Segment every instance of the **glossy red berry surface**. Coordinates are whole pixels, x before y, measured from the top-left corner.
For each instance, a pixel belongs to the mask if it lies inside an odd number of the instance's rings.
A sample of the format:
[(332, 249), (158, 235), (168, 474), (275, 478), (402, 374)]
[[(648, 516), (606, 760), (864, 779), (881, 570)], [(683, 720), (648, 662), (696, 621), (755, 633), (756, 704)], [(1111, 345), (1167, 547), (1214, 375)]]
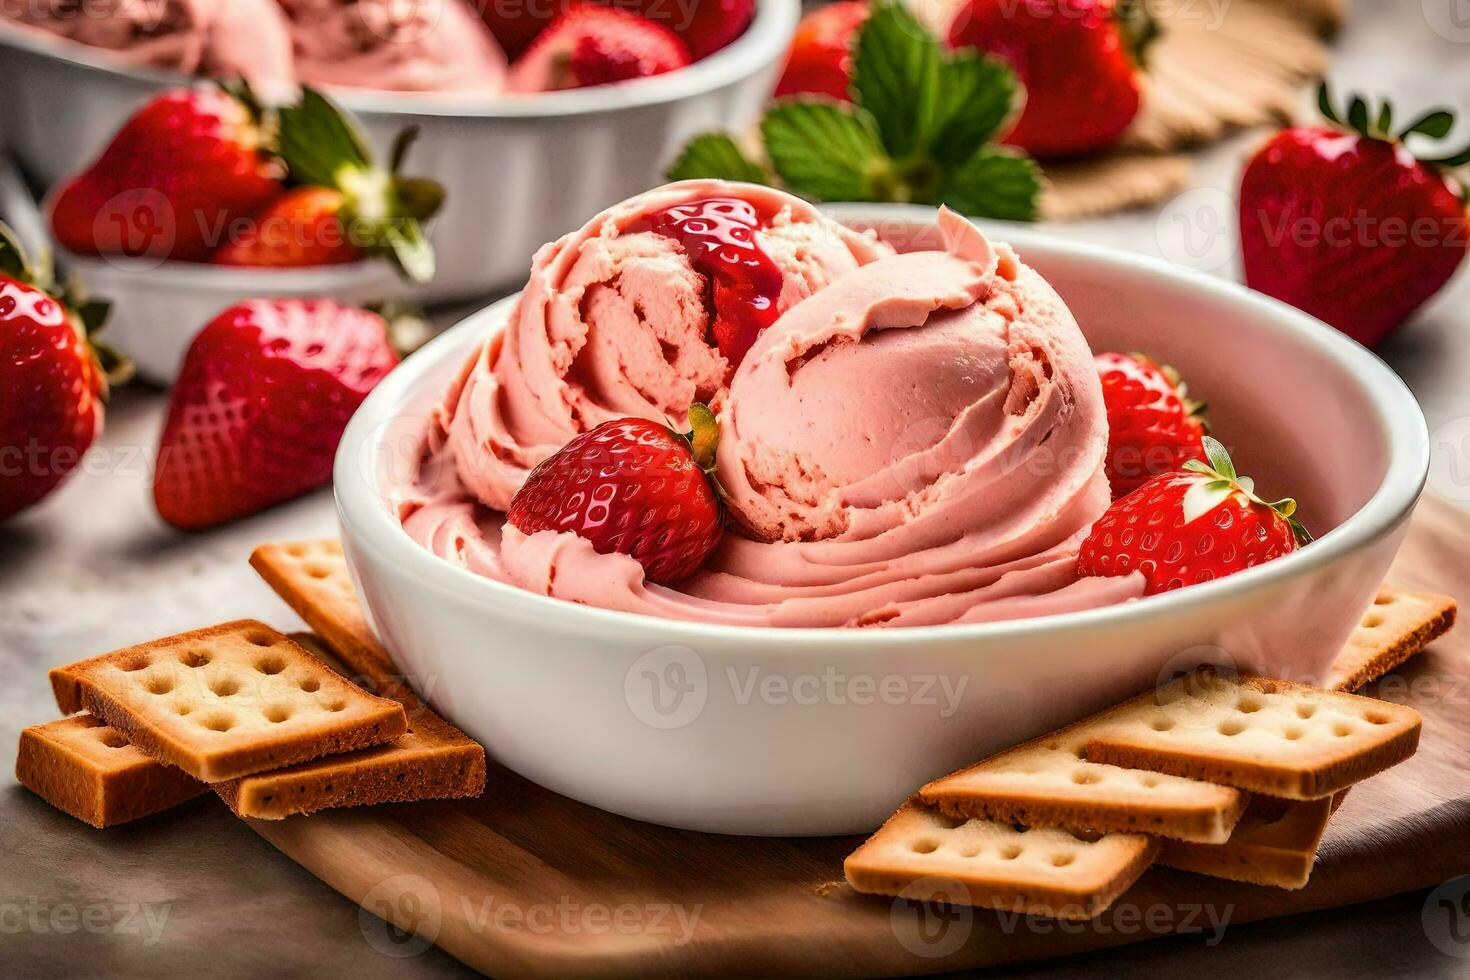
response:
[(749, 202), (732, 198), (710, 198), (672, 207), (649, 218), (649, 229), (681, 243), (694, 269), (706, 277), (711, 285), (713, 341), (732, 366), (739, 364), (761, 332), (776, 321), (783, 277), (778, 266), (757, 241), (754, 233), (763, 226), (761, 217)]
[(649, 581), (668, 585), (697, 572), (723, 537), (723, 520), (718, 498), (686, 441), (659, 424), (638, 418), (608, 421), (576, 437), (536, 467), (512, 500), (506, 521), (527, 535), (541, 531), (572, 532), (588, 540), (598, 552), (627, 554), (641, 564)]
[(1154, 475), (1178, 471), (1191, 459), (1204, 460), (1204, 425), (1187, 399), (1176, 374), (1143, 355), (1108, 353), (1098, 355), (1095, 360), (1101, 381), (1109, 428), (1108, 449), (1105, 466), (1114, 500), (1139, 488)]

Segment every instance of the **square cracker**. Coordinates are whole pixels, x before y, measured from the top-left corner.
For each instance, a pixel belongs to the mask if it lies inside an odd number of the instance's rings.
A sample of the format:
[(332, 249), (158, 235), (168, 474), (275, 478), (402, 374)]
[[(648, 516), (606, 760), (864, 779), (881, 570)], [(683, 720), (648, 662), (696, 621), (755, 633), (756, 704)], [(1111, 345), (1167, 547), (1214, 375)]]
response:
[(1227, 675), (1204, 667), (1090, 719), (1087, 760), (1206, 780), (1287, 799), (1313, 799), (1329, 795), (1408, 758), (1416, 750), (1422, 722), (1417, 712), (1406, 706), (1269, 678)]
[(55, 807), (95, 827), (104, 828), (160, 812), (203, 793), (207, 788), (182, 770), (157, 762), (132, 745), (123, 734), (92, 715), (79, 715), (24, 729), (21, 735), (16, 764), (16, 780)]
[(1385, 583), (1330, 669), (1324, 688), (1341, 691), (1354, 691), (1383, 676), (1403, 663), (1453, 627), (1457, 616), (1457, 603), (1447, 596), (1403, 590)]
[(924, 801), (949, 815), (1092, 832), (1141, 833), (1207, 843), (1224, 843), (1247, 806), (1248, 794), (1231, 787), (1147, 771), (1126, 769), (1087, 761), (1083, 756), (1091, 733), (1086, 721), (1001, 753), (925, 785), (919, 792)]
[(1079, 920), (1091, 919), (1103, 911), (1136, 880), (1149, 865), (1159, 845), (1152, 838), (1135, 834), (1110, 834), (1092, 838), (1054, 829), (1025, 829), (1005, 823), (952, 818), (916, 799), (909, 801), (843, 863), (846, 880), (860, 892)]
[(1223, 845), (1210, 845), (1174, 840), (1163, 840), (1157, 862), (1170, 867), (1227, 879), (1298, 890), (1307, 884), (1314, 864), (1316, 851), (1337, 797), (1327, 797), (1306, 801), (1291, 801), (1255, 795), (1229, 841)]
[(81, 705), (123, 733), (149, 756), (176, 766), (205, 782), (216, 782), (395, 740), (407, 730), (405, 714), (399, 703), (369, 694), (353, 685), (287, 637), (258, 622), (242, 620), (142, 644), (67, 666), (62, 673), (78, 685)]
[[(485, 790), (486, 765), (483, 747), (439, 717), (401, 683), (374, 691), (398, 701), (406, 711), (408, 732), (393, 743), (305, 762), (282, 769), (214, 784), (212, 788), (238, 816), (275, 820), (329, 808), (434, 799), (477, 797)], [(331, 667), (346, 670), (309, 635), (295, 635), (296, 639)]]
[(337, 539), (266, 544), (255, 549), (250, 558), (251, 565), (266, 582), (344, 662), (353, 674), (380, 682), (397, 677), (397, 670), (391, 657), (376, 637), (357, 599), (340, 543)]

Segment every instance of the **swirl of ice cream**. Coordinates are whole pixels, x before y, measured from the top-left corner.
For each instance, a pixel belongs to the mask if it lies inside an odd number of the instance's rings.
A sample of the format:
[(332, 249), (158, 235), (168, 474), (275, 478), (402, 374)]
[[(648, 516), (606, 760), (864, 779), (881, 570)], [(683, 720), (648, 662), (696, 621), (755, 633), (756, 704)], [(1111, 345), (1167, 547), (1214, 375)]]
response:
[[(1077, 549), (1110, 500), (1103, 466), (1107, 428), (1101, 393), (1086, 341), (1058, 295), (1005, 245), (991, 245), (968, 221), (941, 212), (945, 249), (879, 258), (849, 272), (789, 308), (757, 339), (722, 395), (718, 473), (736, 526), (701, 573), (673, 588), (647, 583), (637, 562), (620, 554), (598, 554), (587, 540), (571, 533), (524, 533), (501, 522), (474, 479), (468, 443), (452, 459), (432, 437), (420, 477), (400, 508), (408, 533), (432, 550), (475, 571), (535, 592), (610, 609), (698, 621), (765, 626), (912, 626), (1008, 619), (1103, 606), (1142, 595), (1140, 578), (1078, 579)], [(502, 389), (510, 402), (539, 388), (544, 372)]]
[(79, 4), (74, 0), (29, 0), (23, 3), (0, 4), (0, 18), (116, 54), (125, 63), (214, 77), (243, 77), (256, 84), (270, 86), (294, 81), (291, 43), (283, 17), (274, 0), (103, 0), (90, 4)]
[(496, 95), (503, 87), (507, 69), (505, 54), (484, 23), (464, 0), (277, 0), (288, 21), (295, 52), (296, 72), (303, 84), (417, 92), (466, 91)]
[(673, 184), (630, 200), (598, 215), (581, 229), (539, 250), (530, 277), (504, 331), (491, 338), (468, 362), (439, 413), (449, 453), (466, 488), (488, 507), (503, 511), (531, 468), (579, 433), (615, 418), (680, 419), (694, 400), (719, 405), (734, 368), (712, 342), (707, 280), (677, 240), (643, 227), (650, 216), (692, 201), (726, 198), (747, 202), (764, 221), (754, 238), (782, 273), (777, 311), (785, 311), (841, 275), (890, 252), (886, 247), (837, 225), (800, 200), (773, 189), (715, 181), (690, 181)]

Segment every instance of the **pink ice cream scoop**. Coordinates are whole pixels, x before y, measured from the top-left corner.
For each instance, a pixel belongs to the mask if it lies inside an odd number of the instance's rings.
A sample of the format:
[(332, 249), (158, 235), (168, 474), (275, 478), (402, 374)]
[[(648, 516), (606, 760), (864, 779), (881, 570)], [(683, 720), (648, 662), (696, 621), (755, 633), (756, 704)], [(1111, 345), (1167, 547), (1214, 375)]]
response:
[[(439, 414), (448, 454), (466, 488), (486, 506), (503, 511), (531, 469), (574, 436), (606, 420), (635, 416), (654, 420), (681, 419), (694, 400), (719, 405), (735, 368), (714, 337), (724, 326), (717, 314), (724, 284), (719, 272), (701, 272), (708, 246), (690, 228), (697, 217), (677, 223), (684, 208), (699, 202), (729, 202), (718, 207), (747, 206), (755, 226), (748, 231), (750, 253), (767, 262), (770, 320), (845, 273), (888, 253), (886, 247), (831, 222), (805, 202), (770, 188), (713, 181), (689, 181), (666, 186), (622, 203), (592, 219), (585, 227), (539, 250), (525, 288), (504, 332), (492, 337), (465, 366)], [(731, 303), (761, 302), (729, 282)]]
[(267, 86), (293, 82), (292, 50), (284, 19), (274, 0), (101, 0), (97, 3), (79, 4), (72, 0), (29, 0), (23, 3), (0, 4), (0, 16), (13, 22), (116, 54), (124, 63), (214, 77), (243, 77), (255, 84)]
[[(1005, 245), (992, 246), (968, 221), (941, 211), (942, 250), (875, 257), (790, 305), (757, 338), (718, 397), (722, 432), (717, 471), (735, 524), (702, 572), (674, 588), (647, 583), (637, 562), (620, 554), (600, 554), (575, 533), (523, 533), (500, 520), (480, 478), (499, 463), (455, 444), (453, 422), (465, 408), (463, 379), (452, 396), (449, 440), (430, 432), (420, 473), (397, 501), (407, 532), (432, 550), (477, 572), (546, 595), (606, 608), (697, 621), (760, 626), (913, 626), (1008, 619), (1096, 607), (1142, 596), (1139, 578), (1078, 579), (1077, 549), (1110, 500), (1103, 466), (1107, 429), (1101, 393), (1086, 341), (1059, 296)], [(545, 392), (533, 378), (540, 356), (503, 366), (504, 385), (491, 400), (508, 411), (525, 392)], [(514, 317), (504, 340), (507, 351), (519, 321)], [(583, 373), (559, 375), (577, 389)]]
[(294, 46), (296, 73), (303, 84), (416, 92), (463, 91), (497, 95), (505, 85), (506, 59), (498, 43), (465, 0), (277, 0), (285, 14)]

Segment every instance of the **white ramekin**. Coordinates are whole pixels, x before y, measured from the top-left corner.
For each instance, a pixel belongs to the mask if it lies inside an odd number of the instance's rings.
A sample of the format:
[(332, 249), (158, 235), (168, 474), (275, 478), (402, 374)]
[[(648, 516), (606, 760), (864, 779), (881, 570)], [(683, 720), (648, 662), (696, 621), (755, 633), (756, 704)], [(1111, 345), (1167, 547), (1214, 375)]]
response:
[[(419, 295), (428, 300), (469, 297), (516, 286), (523, 280), (535, 249), (614, 203), (657, 184), (685, 140), (708, 129), (741, 131), (753, 123), (772, 91), (799, 16), (799, 0), (758, 0), (756, 17), (746, 32), (729, 46), (681, 71), (613, 86), (493, 100), (451, 95), (424, 95), (338, 90), (332, 96), (356, 114), (383, 159), (400, 128), (417, 124), (422, 132), (405, 169), (440, 180), (448, 190), (447, 206), (430, 231), (439, 256), (437, 279)], [(176, 74), (116, 67), (102, 52), (0, 28), (0, 136), (34, 178), (51, 185), (93, 159), (132, 110), (158, 90), (182, 83)]]
[(289, 270), (219, 267), (204, 264), (77, 256), (58, 247), (57, 262), (68, 272), (77, 274), (91, 296), (112, 302), (104, 336), (107, 343), (132, 359), (141, 378), (159, 385), (171, 384), (195, 335), (219, 313), (241, 301), (258, 299), (329, 297), (353, 305), (373, 305), (403, 292), (400, 279), (390, 263), (374, 260), (345, 265)]
[[(404, 534), (380, 489), (398, 473), (400, 435), (440, 392), (471, 347), (502, 325), (510, 299), (476, 314), (410, 359), (371, 394), (347, 429), (336, 460), (335, 483), (343, 540), (361, 596), (380, 633), (418, 689), (505, 765), (560, 793), (630, 817), (702, 831), (765, 835), (821, 835), (869, 831), (923, 781), (1116, 701), (1170, 672), (1207, 660), (1304, 680), (1318, 679), (1364, 611), (1397, 550), (1427, 474), (1428, 442), (1423, 416), (1402, 382), (1368, 351), (1294, 309), (1237, 286), (1139, 257), (1005, 226), (996, 230), (1061, 291), (1097, 349), (1147, 350), (1177, 365), (1211, 404), (1214, 425), (1270, 494), (1292, 488), (1320, 539), (1292, 556), (1216, 582), (1111, 608), (998, 624), (862, 631), (735, 628), (676, 622), (573, 605), (480, 578), (429, 553)], [(890, 208), (865, 213), (900, 238), (933, 216), (931, 210)]]

